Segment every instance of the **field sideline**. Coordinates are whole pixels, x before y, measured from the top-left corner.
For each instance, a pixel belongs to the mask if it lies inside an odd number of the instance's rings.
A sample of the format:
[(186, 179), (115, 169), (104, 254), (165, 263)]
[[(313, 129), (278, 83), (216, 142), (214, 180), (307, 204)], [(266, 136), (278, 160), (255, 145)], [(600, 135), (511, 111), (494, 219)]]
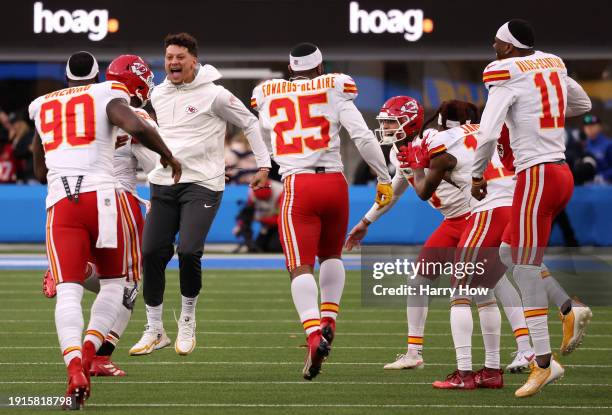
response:
[[(431, 387), (432, 381), (443, 377), (454, 369), (454, 353), (448, 320), (448, 305), (440, 301), (430, 310), (425, 337), (425, 369), (414, 371), (384, 371), (381, 367), (405, 349), (406, 333), (405, 308), (361, 308), (359, 272), (349, 272), (333, 351), (321, 374), (312, 383), (301, 379), (304, 337), (291, 300), (288, 279), (284, 271), (224, 271), (206, 270), (198, 310), (198, 348), (191, 356), (181, 357), (170, 347), (145, 357), (128, 357), (127, 350), (139, 338), (145, 321), (142, 298), (138, 300), (136, 312), (114, 356), (115, 360), (129, 374), (124, 378), (93, 378), (92, 395), (85, 408), (90, 413), (167, 414), (169, 410), (185, 413), (311, 414), (315, 406), (330, 414), (434, 413), (477, 414), (500, 410), (516, 413), (552, 413), (565, 409), (583, 413), (612, 413), (612, 307), (595, 307), (593, 322), (582, 348), (560, 361), (566, 366), (566, 378), (531, 399), (516, 400), (512, 394), (527, 376), (506, 374), (504, 390), (438, 391)], [(54, 302), (41, 295), (41, 272), (0, 270), (0, 398), (5, 404), (8, 396), (61, 396), (65, 389), (65, 369), (60, 355), (53, 319)], [(180, 312), (177, 271), (168, 271), (164, 324), (172, 340), (176, 333), (173, 311)], [(516, 344), (505, 318), (502, 330), (502, 362), (508, 364)], [(476, 370), (484, 360), (478, 321), (475, 314), (474, 359)], [(557, 315), (550, 313), (553, 348), (559, 348), (561, 327)], [(0, 413), (40, 413), (40, 409), (17, 409), (1, 408)], [(87, 293), (85, 303), (87, 310), (94, 295)]]

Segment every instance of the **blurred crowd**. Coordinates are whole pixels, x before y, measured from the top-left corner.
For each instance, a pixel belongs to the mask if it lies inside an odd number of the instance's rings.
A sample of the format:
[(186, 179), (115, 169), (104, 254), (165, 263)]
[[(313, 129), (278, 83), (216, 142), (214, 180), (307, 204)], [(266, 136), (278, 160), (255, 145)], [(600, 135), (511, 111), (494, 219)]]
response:
[[(281, 252), (278, 234), (277, 220), (283, 188), (278, 173), (278, 167), (274, 165), (267, 187), (256, 192), (250, 190), (246, 200), (239, 202), (240, 207), (233, 233), (240, 242), (235, 251), (260, 252)], [(612, 184), (612, 138), (606, 134), (606, 129), (599, 117), (588, 113), (583, 119), (580, 128), (566, 128), (566, 157), (574, 175), (576, 185), (582, 185), (587, 183)], [(23, 184), (38, 183), (33, 175), (32, 145), (34, 129), (25, 109), (8, 114), (0, 108), (0, 184), (13, 183)], [(225, 156), (226, 168), (226, 179), (229, 184), (248, 184), (257, 169), (255, 158), (243, 133), (230, 126), (226, 138)], [(352, 183), (358, 185), (373, 183), (376, 179), (365, 162), (361, 162), (349, 177)], [(563, 212), (556, 220), (562, 231), (567, 246), (578, 246), (568, 216)], [(392, 174), (394, 168), (389, 161), (389, 146), (382, 147)], [(141, 175), (143, 182), (147, 178)]]
[(34, 130), (27, 113), (26, 109), (8, 114), (0, 108), (0, 184), (11, 183), (21, 183), (25, 184), (38, 183), (34, 178), (32, 152), (32, 140), (34, 136)]

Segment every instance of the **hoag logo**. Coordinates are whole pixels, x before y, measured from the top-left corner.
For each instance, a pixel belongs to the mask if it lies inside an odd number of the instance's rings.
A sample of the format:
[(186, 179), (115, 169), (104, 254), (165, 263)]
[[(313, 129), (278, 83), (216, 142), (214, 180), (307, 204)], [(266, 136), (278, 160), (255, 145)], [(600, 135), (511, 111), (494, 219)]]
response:
[(423, 10), (419, 9), (411, 9), (404, 11), (397, 9), (392, 9), (387, 12), (380, 10), (373, 10), (369, 12), (365, 10), (360, 9), (358, 2), (352, 1), (350, 4), (350, 33), (372, 33), (376, 34), (387, 33), (403, 33), (405, 40), (412, 42), (419, 40), (424, 33), (429, 33), (433, 31), (433, 20), (424, 18)]
[(109, 19), (109, 11), (104, 9), (99, 9), (88, 11), (81, 9), (71, 11), (60, 9), (54, 12), (46, 9), (41, 1), (34, 4), (34, 33), (57, 33), (62, 34), (70, 32), (75, 33), (88, 33), (88, 38), (93, 41), (99, 41), (105, 38), (108, 32), (114, 33), (118, 31), (119, 27), (119, 21), (113, 18)]

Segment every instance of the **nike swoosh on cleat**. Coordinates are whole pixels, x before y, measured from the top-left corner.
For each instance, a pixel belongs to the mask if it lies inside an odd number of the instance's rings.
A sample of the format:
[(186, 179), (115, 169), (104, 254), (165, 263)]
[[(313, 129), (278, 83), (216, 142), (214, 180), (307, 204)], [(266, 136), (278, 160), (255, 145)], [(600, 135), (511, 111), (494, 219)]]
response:
[(450, 382), (450, 386), (451, 385), (455, 387), (463, 388), (465, 386), (463, 381), (460, 383), (459, 384)]
[(492, 381), (490, 380), (495, 380), (495, 378), (485, 378), (481, 380), (481, 382)]

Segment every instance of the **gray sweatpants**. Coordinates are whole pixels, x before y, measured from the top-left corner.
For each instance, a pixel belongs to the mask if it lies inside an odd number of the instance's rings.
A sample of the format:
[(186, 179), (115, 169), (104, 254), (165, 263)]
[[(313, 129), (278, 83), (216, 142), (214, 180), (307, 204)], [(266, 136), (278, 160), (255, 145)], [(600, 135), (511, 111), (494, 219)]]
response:
[(181, 295), (188, 297), (196, 297), (202, 287), (201, 260), (205, 239), (221, 202), (223, 192), (216, 192), (192, 182), (165, 186), (151, 184), (151, 209), (146, 218), (143, 235), (143, 296), (147, 305), (156, 306), (162, 303), (165, 289), (165, 269), (174, 253), (174, 243), (177, 232), (179, 233), (178, 249)]

